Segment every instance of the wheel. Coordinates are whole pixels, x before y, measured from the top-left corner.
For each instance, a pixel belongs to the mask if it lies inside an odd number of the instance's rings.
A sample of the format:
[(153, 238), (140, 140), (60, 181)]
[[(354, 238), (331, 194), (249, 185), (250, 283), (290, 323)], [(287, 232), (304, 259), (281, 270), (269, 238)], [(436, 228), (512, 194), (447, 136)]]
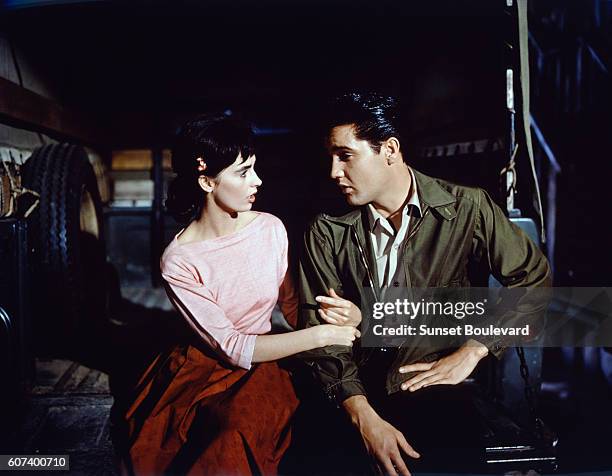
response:
[(67, 355), (78, 346), (79, 333), (104, 316), (106, 309), (106, 257), (104, 241), (102, 208), (95, 175), (84, 148), (65, 143), (46, 145), (36, 150), (24, 165), (24, 185), (40, 193), (40, 204), (30, 218), (30, 227), (35, 271), (34, 294), (36, 303), (34, 330), (38, 348), (42, 354)]

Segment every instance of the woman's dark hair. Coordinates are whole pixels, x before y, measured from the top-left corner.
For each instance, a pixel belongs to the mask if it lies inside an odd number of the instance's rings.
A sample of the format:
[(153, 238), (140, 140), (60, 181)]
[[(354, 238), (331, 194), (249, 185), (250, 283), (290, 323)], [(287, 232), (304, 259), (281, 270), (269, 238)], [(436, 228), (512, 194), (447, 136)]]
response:
[(391, 137), (397, 137), (402, 143), (402, 135), (400, 131), (399, 104), (394, 97), (372, 92), (350, 92), (336, 98), (329, 103), (325, 121), (326, 133), (336, 126), (353, 124), (355, 136), (361, 140), (367, 140), (374, 151), (379, 153), (382, 142)]
[[(190, 222), (200, 215), (203, 206), (205, 193), (198, 184), (198, 176), (205, 175), (211, 177), (215, 177), (224, 169), (234, 163), (240, 153), (243, 161), (254, 155), (253, 132), (249, 124), (240, 120), (224, 114), (215, 114), (199, 116), (186, 122), (178, 132), (172, 152), (172, 168), (177, 175), (170, 185), (168, 191), (168, 196), (165, 204), (167, 209), (177, 222), (185, 224)], [(198, 170), (198, 158), (203, 158), (207, 168), (203, 171)]]

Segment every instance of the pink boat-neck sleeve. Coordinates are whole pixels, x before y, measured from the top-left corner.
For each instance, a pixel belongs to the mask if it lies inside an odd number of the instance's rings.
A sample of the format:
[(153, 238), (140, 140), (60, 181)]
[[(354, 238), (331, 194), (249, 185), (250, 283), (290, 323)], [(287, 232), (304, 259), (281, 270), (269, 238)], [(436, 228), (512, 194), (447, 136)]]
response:
[(187, 320), (190, 325), (207, 344), (231, 364), (248, 370), (251, 366), (255, 345), (256, 335), (243, 334), (236, 329), (234, 325), (226, 316), (223, 310), (215, 302), (210, 290), (196, 278), (187, 263), (182, 262), (179, 256), (173, 255), (163, 262), (162, 276), (166, 282), (166, 290), (171, 300)]

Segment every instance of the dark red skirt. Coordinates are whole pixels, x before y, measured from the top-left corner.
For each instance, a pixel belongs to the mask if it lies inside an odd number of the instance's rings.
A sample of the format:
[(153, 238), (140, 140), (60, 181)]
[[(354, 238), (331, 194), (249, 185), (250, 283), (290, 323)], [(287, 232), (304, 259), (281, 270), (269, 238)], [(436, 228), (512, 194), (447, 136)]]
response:
[(145, 475), (164, 474), (246, 475), (255, 473), (276, 475), (279, 463), (290, 442), (290, 420), (298, 404), (288, 373), (275, 362), (254, 364), (250, 371), (229, 368), (191, 345), (175, 347), (171, 352), (160, 355), (147, 370), (138, 385), (133, 403), (125, 415), (128, 437), (128, 447), (121, 465), (124, 473)]

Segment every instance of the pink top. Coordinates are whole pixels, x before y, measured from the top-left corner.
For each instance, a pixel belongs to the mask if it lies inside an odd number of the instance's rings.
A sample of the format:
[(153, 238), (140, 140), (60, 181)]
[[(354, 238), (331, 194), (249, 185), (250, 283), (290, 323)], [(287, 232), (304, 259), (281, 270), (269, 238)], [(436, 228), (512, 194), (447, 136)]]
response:
[(271, 314), (277, 300), (288, 322), (294, 317), (287, 315), (297, 313), (297, 300), (287, 273), (287, 253), (288, 243), (285, 227), (279, 219), (267, 213), (256, 212), (257, 216), (248, 224), (237, 232), (214, 239), (180, 244), (176, 236), (166, 249), (161, 259), (161, 273), (167, 283), (166, 290), (171, 301), (201, 338), (225, 360), (234, 365), (247, 369), (251, 368), (256, 336), (271, 331)]

